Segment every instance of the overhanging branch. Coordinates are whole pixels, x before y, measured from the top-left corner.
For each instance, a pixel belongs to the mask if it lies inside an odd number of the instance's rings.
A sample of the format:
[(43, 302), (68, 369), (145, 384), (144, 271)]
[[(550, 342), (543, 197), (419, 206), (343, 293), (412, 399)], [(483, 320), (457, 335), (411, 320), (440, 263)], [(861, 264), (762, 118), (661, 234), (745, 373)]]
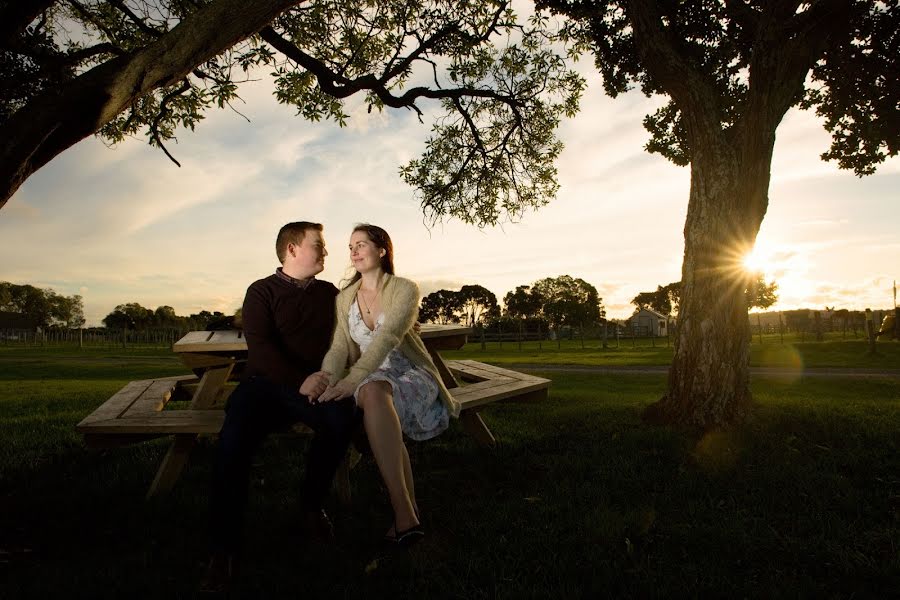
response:
[(363, 91), (372, 91), (384, 105), (394, 108), (410, 108), (419, 111), (414, 102), (420, 98), (437, 99), (458, 99), (466, 97), (474, 97), (497, 100), (511, 106), (522, 106), (521, 102), (514, 97), (496, 92), (492, 90), (470, 87), (462, 87), (445, 89), (441, 88), (414, 87), (399, 95), (394, 95), (387, 87), (390, 78), (380, 77), (370, 74), (355, 78), (348, 78), (334, 71), (321, 61), (308, 54), (270, 27), (265, 27), (259, 33), (261, 38), (287, 57), (314, 75), (321, 90), (332, 97), (342, 99)]

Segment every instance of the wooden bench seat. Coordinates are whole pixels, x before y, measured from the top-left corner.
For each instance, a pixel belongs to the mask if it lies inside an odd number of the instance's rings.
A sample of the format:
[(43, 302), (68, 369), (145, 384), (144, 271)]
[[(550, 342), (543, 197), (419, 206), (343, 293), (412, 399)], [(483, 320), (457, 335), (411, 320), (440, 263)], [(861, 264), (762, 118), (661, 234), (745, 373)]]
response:
[[(148, 496), (168, 491), (178, 478), (187, 460), (186, 456), (198, 435), (219, 433), (224, 419), (224, 404), (236, 383), (225, 383), (230, 373), (230, 369), (223, 373), (209, 373), (201, 378), (191, 375), (132, 381), (75, 426), (90, 447), (112, 447), (170, 435), (175, 435), (175, 442), (166, 457), (149, 491)], [(491, 446), (497, 442), (478, 414), (486, 404), (504, 399), (542, 399), (547, 397), (550, 380), (470, 360), (446, 361), (446, 365), (457, 381), (463, 384), (449, 390), (462, 405), (461, 420), (466, 431), (484, 446)], [(349, 502), (349, 465), (344, 464), (336, 479), (336, 490), (342, 501)], [(292, 429), (298, 433), (310, 432), (306, 426), (299, 424)], [(208, 385), (210, 377), (220, 377), (221, 381)], [(204, 390), (212, 390), (203, 399)], [(189, 406), (178, 406), (189, 400)]]

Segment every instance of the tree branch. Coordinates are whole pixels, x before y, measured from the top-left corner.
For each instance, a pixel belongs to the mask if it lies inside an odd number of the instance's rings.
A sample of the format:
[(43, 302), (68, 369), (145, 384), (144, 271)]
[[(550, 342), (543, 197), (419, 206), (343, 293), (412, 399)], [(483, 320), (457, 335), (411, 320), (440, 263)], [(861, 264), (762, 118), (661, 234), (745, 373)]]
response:
[(731, 20), (738, 24), (746, 33), (751, 33), (756, 31), (758, 27), (760, 19), (759, 13), (744, 0), (725, 0), (726, 12)]
[(151, 139), (161, 148), (166, 155), (176, 166), (181, 167), (180, 162), (176, 160), (168, 150), (159, 135), (158, 127), (163, 118), (170, 112), (167, 105), (173, 99), (192, 89), (190, 85), (186, 80), (180, 86), (171, 92), (165, 95), (160, 104), (158, 113), (150, 126)]
[(115, 57), (83, 73), (64, 85), (30, 101), (0, 127), (0, 209), (29, 176), (64, 150), (97, 131), (140, 98), (181, 80), (194, 69), (239, 41), (252, 35), (279, 15), (303, 0), (257, 0), (249, 4), (243, 0), (214, 0), (135, 53)]
[(5, 2), (6, 8), (0, 14), (0, 47), (8, 47), (38, 16), (52, 6), (55, 0), (34, 0), (26, 3), (20, 0)]
[(411, 88), (401, 95), (394, 95), (385, 87), (389, 80), (370, 74), (352, 79), (342, 76), (317, 59), (306, 53), (270, 27), (264, 27), (259, 33), (260, 37), (291, 60), (314, 75), (321, 90), (334, 98), (345, 98), (364, 90), (372, 91), (387, 106), (395, 108), (412, 108), (416, 110), (415, 101), (420, 98), (439, 99), (449, 99), (467, 97), (478, 97), (498, 100), (512, 106), (519, 106), (521, 103), (513, 97), (497, 93), (492, 90), (466, 87), (447, 89), (433, 89), (419, 86)]
[(163, 32), (150, 26), (127, 6), (120, 0), (107, 0), (109, 4), (116, 8), (126, 16), (139, 30), (152, 37), (157, 38), (161, 36)]
[(663, 24), (653, 0), (629, 0), (628, 9), (633, 27), (634, 42), (642, 64), (651, 75), (674, 100), (685, 120), (692, 148), (715, 147), (700, 141), (704, 138), (718, 138), (722, 132), (718, 95), (715, 85), (710, 82), (702, 72), (692, 66), (690, 62), (677, 48)]
[(125, 55), (124, 50), (111, 43), (102, 43), (90, 47), (72, 51), (65, 55), (65, 62), (68, 64), (75, 64), (92, 57), (103, 54), (113, 54), (119, 56)]
[[(822, 0), (816, 2), (806, 11), (784, 21), (785, 6), (776, 5), (766, 11), (757, 31), (750, 67), (750, 85), (748, 95), (748, 109), (745, 117), (759, 129), (773, 129), (781, 120), (788, 109), (799, 101), (807, 74), (821, 56), (834, 34), (848, 26), (850, 0)], [(791, 0), (788, 4), (795, 6), (797, 0)]]

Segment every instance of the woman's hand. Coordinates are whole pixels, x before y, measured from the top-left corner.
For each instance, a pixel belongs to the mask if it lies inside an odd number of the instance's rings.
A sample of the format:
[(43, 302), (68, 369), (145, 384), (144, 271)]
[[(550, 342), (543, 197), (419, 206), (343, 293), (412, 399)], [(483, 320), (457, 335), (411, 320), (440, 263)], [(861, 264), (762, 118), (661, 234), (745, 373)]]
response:
[(355, 388), (344, 380), (341, 380), (332, 386), (328, 386), (324, 392), (318, 397), (318, 402), (326, 402), (349, 397), (353, 395)]
[(307, 396), (311, 401), (317, 398), (327, 389), (330, 376), (330, 374), (324, 371), (319, 371), (308, 376), (301, 385), (299, 389), (300, 394)]

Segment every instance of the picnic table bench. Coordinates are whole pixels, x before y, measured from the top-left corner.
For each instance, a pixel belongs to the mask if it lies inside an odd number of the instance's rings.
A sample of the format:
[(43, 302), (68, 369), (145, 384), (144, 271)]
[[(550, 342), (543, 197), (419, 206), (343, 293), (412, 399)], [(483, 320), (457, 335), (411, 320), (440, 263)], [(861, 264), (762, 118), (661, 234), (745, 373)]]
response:
[[(247, 356), (247, 346), (241, 331), (192, 331), (173, 344), (173, 349), (195, 374), (134, 381), (130, 382), (75, 426), (89, 447), (113, 447), (171, 435), (174, 439), (164, 458), (148, 491), (147, 497), (168, 492), (179, 478), (199, 435), (219, 433), (224, 419), (224, 407)], [(460, 325), (421, 325), (420, 335), (448, 389), (461, 405), (460, 420), (465, 430), (482, 446), (492, 447), (497, 441), (478, 413), (486, 404), (503, 399), (542, 399), (547, 398), (550, 380), (470, 360), (444, 361), (438, 351), (461, 348), (472, 330)], [(349, 503), (349, 471), (353, 464), (345, 459), (335, 479), (335, 488), (342, 502)], [(292, 429), (298, 432), (311, 431), (301, 423)]]

